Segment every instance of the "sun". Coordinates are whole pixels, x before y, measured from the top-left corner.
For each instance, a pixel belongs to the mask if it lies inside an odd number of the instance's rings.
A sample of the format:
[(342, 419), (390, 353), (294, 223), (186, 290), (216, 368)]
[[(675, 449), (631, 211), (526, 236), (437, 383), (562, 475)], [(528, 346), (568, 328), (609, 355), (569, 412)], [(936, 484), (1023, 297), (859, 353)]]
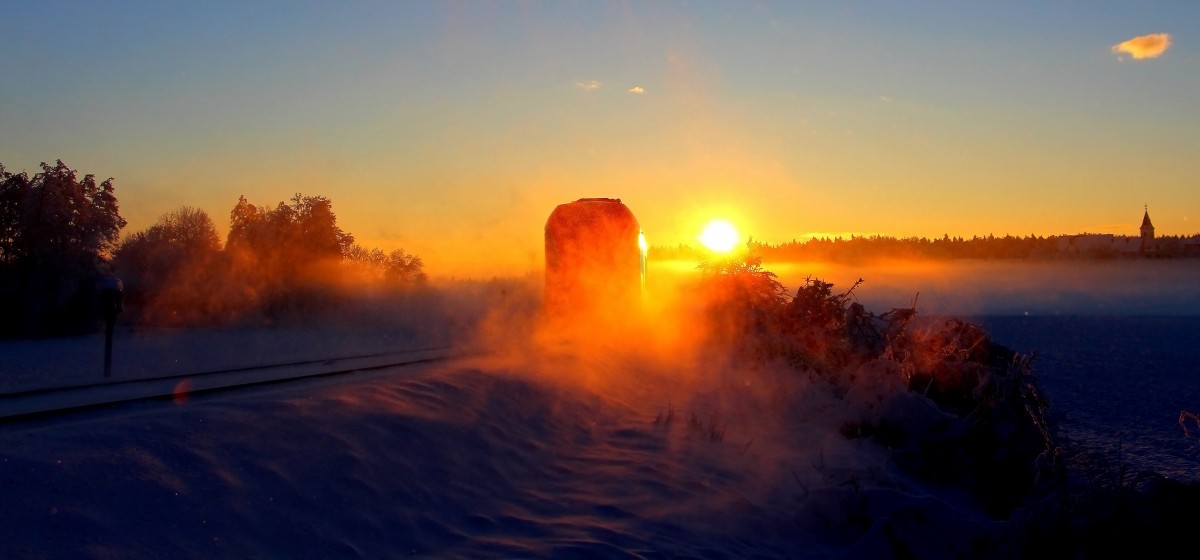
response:
[(735, 227), (728, 221), (721, 219), (717, 219), (708, 223), (698, 238), (703, 245), (714, 252), (725, 253), (734, 249), (738, 244), (740, 240), (740, 236)]

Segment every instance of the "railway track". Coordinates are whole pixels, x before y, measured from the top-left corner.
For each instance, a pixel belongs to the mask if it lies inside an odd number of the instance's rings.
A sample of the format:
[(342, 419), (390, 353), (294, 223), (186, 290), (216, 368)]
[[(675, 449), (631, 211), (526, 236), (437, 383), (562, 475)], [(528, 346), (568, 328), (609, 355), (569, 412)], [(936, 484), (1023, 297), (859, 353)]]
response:
[(474, 349), (458, 346), (436, 347), (249, 366), (229, 369), (112, 380), (14, 391), (0, 394), (0, 424), (62, 415), (78, 411), (108, 407), (139, 401), (185, 399), (192, 396), (316, 378), (337, 376), (448, 360), (478, 354)]

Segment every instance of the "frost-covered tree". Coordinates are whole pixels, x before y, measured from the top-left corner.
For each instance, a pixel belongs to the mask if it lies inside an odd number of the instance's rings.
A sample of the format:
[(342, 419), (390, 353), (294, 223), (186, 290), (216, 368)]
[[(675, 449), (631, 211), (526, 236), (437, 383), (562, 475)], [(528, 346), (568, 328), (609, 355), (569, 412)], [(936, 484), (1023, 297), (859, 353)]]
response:
[(385, 254), (380, 248), (368, 250), (359, 245), (355, 244), (346, 253), (346, 263), (356, 268), (364, 275), (367, 280), (389, 286), (401, 286), (422, 284), (428, 279), (424, 269), (424, 263), (420, 257), (407, 253), (401, 248)]
[(218, 277), (222, 268), (217, 265), (221, 255), (220, 241), (213, 222), (205, 211), (185, 206), (163, 215), (151, 228), (127, 236), (118, 246), (114, 254), (114, 268), (125, 284), (127, 307), (141, 319), (153, 322), (178, 324), (194, 322), (207, 315), (206, 310), (213, 306), (206, 302), (217, 298), (214, 292), (225, 279)]
[(258, 231), (263, 221), (263, 212), (256, 206), (249, 203), (243, 194), (230, 213), (231, 226), (227, 238), (226, 247), (232, 249), (252, 249), (255, 245), (255, 241), (259, 233)]
[(340, 259), (347, 255), (354, 243), (354, 236), (345, 232), (338, 226), (331, 199), (321, 196), (306, 196), (296, 193), (289, 204), (281, 202), (273, 209), (252, 205), (242, 196), (230, 213), (231, 227), (227, 242), (228, 248), (249, 251), (264, 262), (274, 262), (278, 264), (306, 264), (323, 259)]
[(388, 283), (395, 284), (419, 284), (425, 282), (427, 278), (424, 268), (424, 264), (420, 257), (407, 253), (401, 249), (397, 249), (388, 254), (385, 263), (384, 281)]
[(0, 307), (6, 320), (0, 326), (0, 331), (9, 334), (51, 334), (87, 328), (95, 316), (91, 308), (96, 280), (107, 273), (108, 258), (126, 221), (120, 216), (112, 178), (98, 183), (91, 173), (80, 179), (77, 172), (58, 159), (55, 165), (41, 164), (42, 171), (30, 179), (26, 173), (11, 174), (0, 165)]
[(296, 237), (314, 258), (343, 258), (354, 242), (354, 237), (338, 227), (331, 200), (322, 196), (313, 196), (305, 197), (298, 193), (292, 198), (293, 219), (297, 230)]
[(273, 208), (254, 206), (242, 196), (230, 213), (231, 227), (226, 246), (231, 262), (235, 264), (231, 280), (256, 295), (268, 315), (301, 312), (331, 305), (330, 286), (339, 266), (354, 245), (354, 237), (338, 226), (331, 199), (321, 196), (306, 196), (297, 192), (288, 203), (280, 202)]

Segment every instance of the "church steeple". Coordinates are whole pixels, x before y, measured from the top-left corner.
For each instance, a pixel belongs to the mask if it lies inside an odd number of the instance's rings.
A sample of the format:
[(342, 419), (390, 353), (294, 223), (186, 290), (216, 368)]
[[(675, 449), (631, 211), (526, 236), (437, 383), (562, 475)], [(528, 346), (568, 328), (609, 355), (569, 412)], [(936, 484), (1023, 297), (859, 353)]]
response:
[(1153, 251), (1154, 247), (1154, 242), (1155, 230), (1148, 214), (1148, 205), (1146, 205), (1143, 220), (1140, 228), (1141, 238), (1141, 243), (1140, 252), (1145, 253)]

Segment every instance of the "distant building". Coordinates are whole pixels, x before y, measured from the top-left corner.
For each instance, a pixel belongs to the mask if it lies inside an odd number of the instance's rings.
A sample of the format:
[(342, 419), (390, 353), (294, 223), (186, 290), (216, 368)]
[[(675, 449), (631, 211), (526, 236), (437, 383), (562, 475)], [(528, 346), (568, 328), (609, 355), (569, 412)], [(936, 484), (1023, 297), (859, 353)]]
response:
[(1140, 227), (1140, 236), (1136, 237), (1126, 235), (1104, 234), (1084, 234), (1063, 236), (1058, 238), (1057, 245), (1058, 252), (1062, 254), (1097, 257), (1127, 257), (1152, 256), (1157, 254), (1158, 250), (1154, 227), (1148, 214), (1148, 207), (1144, 213), (1143, 219)]
[(1140, 227), (1141, 241), (1139, 251), (1142, 255), (1152, 254), (1156, 252), (1155, 239), (1155, 231), (1148, 214), (1148, 206), (1145, 211), (1142, 223)]
[(1183, 238), (1181, 252), (1183, 256), (1200, 257), (1200, 235), (1195, 235), (1184, 239)]

